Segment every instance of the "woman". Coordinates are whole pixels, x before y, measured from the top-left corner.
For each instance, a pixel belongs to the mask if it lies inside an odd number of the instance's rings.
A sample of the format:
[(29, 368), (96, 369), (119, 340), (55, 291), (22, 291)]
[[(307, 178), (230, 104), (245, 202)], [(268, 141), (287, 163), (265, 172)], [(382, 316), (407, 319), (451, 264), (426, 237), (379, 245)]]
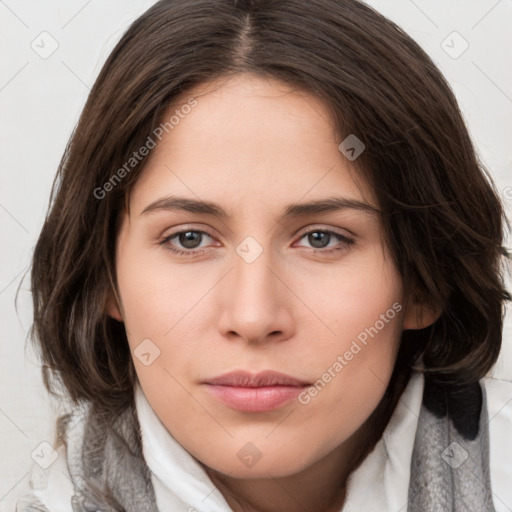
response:
[[(58, 421), (57, 461), (45, 471), (46, 487), (21, 499), (18, 510), (200, 510), (223, 511), (494, 510), (495, 502), (511, 500), (510, 489), (491, 485), (489, 441), (492, 404), (484, 382), (501, 348), (503, 304), (508, 297), (500, 275), (504, 213), (491, 181), (478, 160), (453, 94), (428, 56), (402, 30), (366, 5), (355, 0), (273, 1), (184, 0), (159, 2), (132, 24), (107, 60), (95, 84), (59, 167), (52, 203), (33, 258), (34, 338), (41, 348), (48, 390), (63, 388), (76, 406)], [(511, 383), (499, 382), (509, 392)]]

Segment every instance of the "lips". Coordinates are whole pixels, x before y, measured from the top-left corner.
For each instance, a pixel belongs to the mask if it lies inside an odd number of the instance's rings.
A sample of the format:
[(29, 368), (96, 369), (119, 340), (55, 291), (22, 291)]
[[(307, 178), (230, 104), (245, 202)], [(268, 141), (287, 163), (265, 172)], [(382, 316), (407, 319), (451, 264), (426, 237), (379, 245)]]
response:
[(310, 385), (310, 383), (287, 375), (282, 373), (268, 370), (255, 374), (251, 374), (250, 372), (242, 371), (237, 371), (225, 374), (221, 376), (205, 381), (208, 384), (224, 386), (247, 387), (252, 388), (276, 386), (303, 386)]
[(244, 412), (265, 412), (282, 407), (298, 396), (305, 387), (310, 386), (309, 382), (278, 372), (268, 370), (257, 374), (244, 371), (231, 372), (205, 381), (206, 389), (217, 399), (229, 407)]

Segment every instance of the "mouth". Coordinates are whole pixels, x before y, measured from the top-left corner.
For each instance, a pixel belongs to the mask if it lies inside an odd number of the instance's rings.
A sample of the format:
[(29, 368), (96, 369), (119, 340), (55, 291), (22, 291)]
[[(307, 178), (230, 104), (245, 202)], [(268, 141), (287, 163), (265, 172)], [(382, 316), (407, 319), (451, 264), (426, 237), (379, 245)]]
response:
[(277, 372), (268, 370), (257, 374), (244, 371), (235, 371), (204, 381), (206, 388), (214, 397), (229, 407), (244, 412), (264, 412), (274, 410), (284, 406), (295, 398), (307, 387), (312, 383)]

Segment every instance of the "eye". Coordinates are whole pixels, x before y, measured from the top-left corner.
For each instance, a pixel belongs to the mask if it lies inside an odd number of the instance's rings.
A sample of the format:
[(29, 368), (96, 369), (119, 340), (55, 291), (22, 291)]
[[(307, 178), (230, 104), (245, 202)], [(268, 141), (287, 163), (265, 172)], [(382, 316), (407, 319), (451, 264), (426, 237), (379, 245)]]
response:
[[(160, 244), (165, 246), (170, 251), (181, 255), (192, 256), (204, 252), (203, 250), (196, 250), (200, 248), (200, 244), (203, 240), (205, 234), (207, 237), (214, 238), (211, 234), (204, 230), (188, 229), (183, 230), (172, 233), (159, 241)], [(176, 243), (180, 244), (184, 249), (184, 250), (177, 247), (171, 242), (176, 238)]]
[[(302, 234), (300, 240), (307, 238), (307, 240), (314, 252), (330, 253), (341, 250), (348, 250), (350, 246), (354, 243), (354, 240), (341, 233), (332, 230), (312, 229)], [(330, 250), (325, 248), (331, 246)], [(334, 241), (334, 245), (330, 244)]]
[[(205, 236), (214, 239), (213, 235), (204, 230), (190, 229), (182, 229), (166, 236), (159, 241), (159, 244), (165, 246), (166, 249), (177, 254), (187, 256), (194, 256), (203, 253), (206, 247), (200, 245), (204, 240)], [(314, 253), (325, 253), (329, 254), (341, 250), (348, 250), (350, 246), (354, 243), (354, 240), (341, 233), (332, 230), (312, 229), (300, 235), (299, 240), (306, 239)]]

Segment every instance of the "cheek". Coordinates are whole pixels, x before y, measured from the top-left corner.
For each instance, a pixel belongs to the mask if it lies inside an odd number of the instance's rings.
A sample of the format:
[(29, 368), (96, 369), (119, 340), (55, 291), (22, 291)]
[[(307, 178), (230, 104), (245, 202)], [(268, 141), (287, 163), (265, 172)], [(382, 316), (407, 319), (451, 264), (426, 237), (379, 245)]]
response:
[[(372, 257), (350, 266), (350, 272), (341, 267), (333, 271), (320, 292), (318, 286), (312, 287), (308, 279), (304, 292), (315, 306), (315, 316), (323, 320), (323, 324), (317, 321), (319, 335), (314, 345), (307, 346), (305, 359), (315, 368), (316, 384), (303, 395), (302, 402), (311, 412), (311, 418), (320, 418), (326, 410), (335, 411), (352, 426), (362, 423), (378, 404), (385, 391), (394, 367), (402, 330), (403, 304), (403, 289), (401, 277), (389, 260), (376, 250)], [(347, 420), (347, 410), (351, 418)]]
[(123, 252), (118, 255), (117, 264), (117, 274), (119, 289), (122, 300), (125, 326), (130, 340), (135, 342), (140, 338), (157, 338), (164, 339), (172, 334), (173, 330), (199, 300), (204, 293), (203, 286), (190, 286), (194, 281), (194, 275), (184, 269), (176, 268), (170, 269), (161, 253), (166, 250), (159, 248), (148, 250), (141, 247), (142, 243), (126, 243)]
[[(197, 272), (190, 267), (171, 268), (159, 250), (141, 249), (141, 243), (137, 244), (128, 241), (123, 247), (123, 251), (119, 251), (117, 262), (117, 275), (119, 290), (122, 301), (125, 327), (136, 370), (140, 381), (148, 396), (161, 395), (163, 390), (177, 402), (185, 406), (186, 396), (178, 383), (184, 383), (183, 374), (188, 376), (197, 374), (195, 367), (202, 352), (200, 330), (201, 324), (194, 315), (199, 311), (199, 302), (211, 285), (205, 279), (197, 280)], [(197, 282), (196, 286), (189, 285)]]
[[(302, 296), (316, 318), (314, 325), (318, 325), (318, 332), (323, 334), (317, 338), (329, 345), (334, 344), (341, 348), (359, 335), (364, 339), (365, 333), (377, 324), (377, 330), (389, 338), (391, 323), (395, 333), (399, 332), (398, 328), (403, 298), (403, 287), (401, 277), (389, 258), (385, 256), (380, 247), (376, 247), (372, 250), (349, 259), (339, 265), (333, 265), (328, 272), (319, 272), (313, 276), (309, 275), (302, 282), (298, 293)], [(306, 325), (304, 329), (311, 329)]]

